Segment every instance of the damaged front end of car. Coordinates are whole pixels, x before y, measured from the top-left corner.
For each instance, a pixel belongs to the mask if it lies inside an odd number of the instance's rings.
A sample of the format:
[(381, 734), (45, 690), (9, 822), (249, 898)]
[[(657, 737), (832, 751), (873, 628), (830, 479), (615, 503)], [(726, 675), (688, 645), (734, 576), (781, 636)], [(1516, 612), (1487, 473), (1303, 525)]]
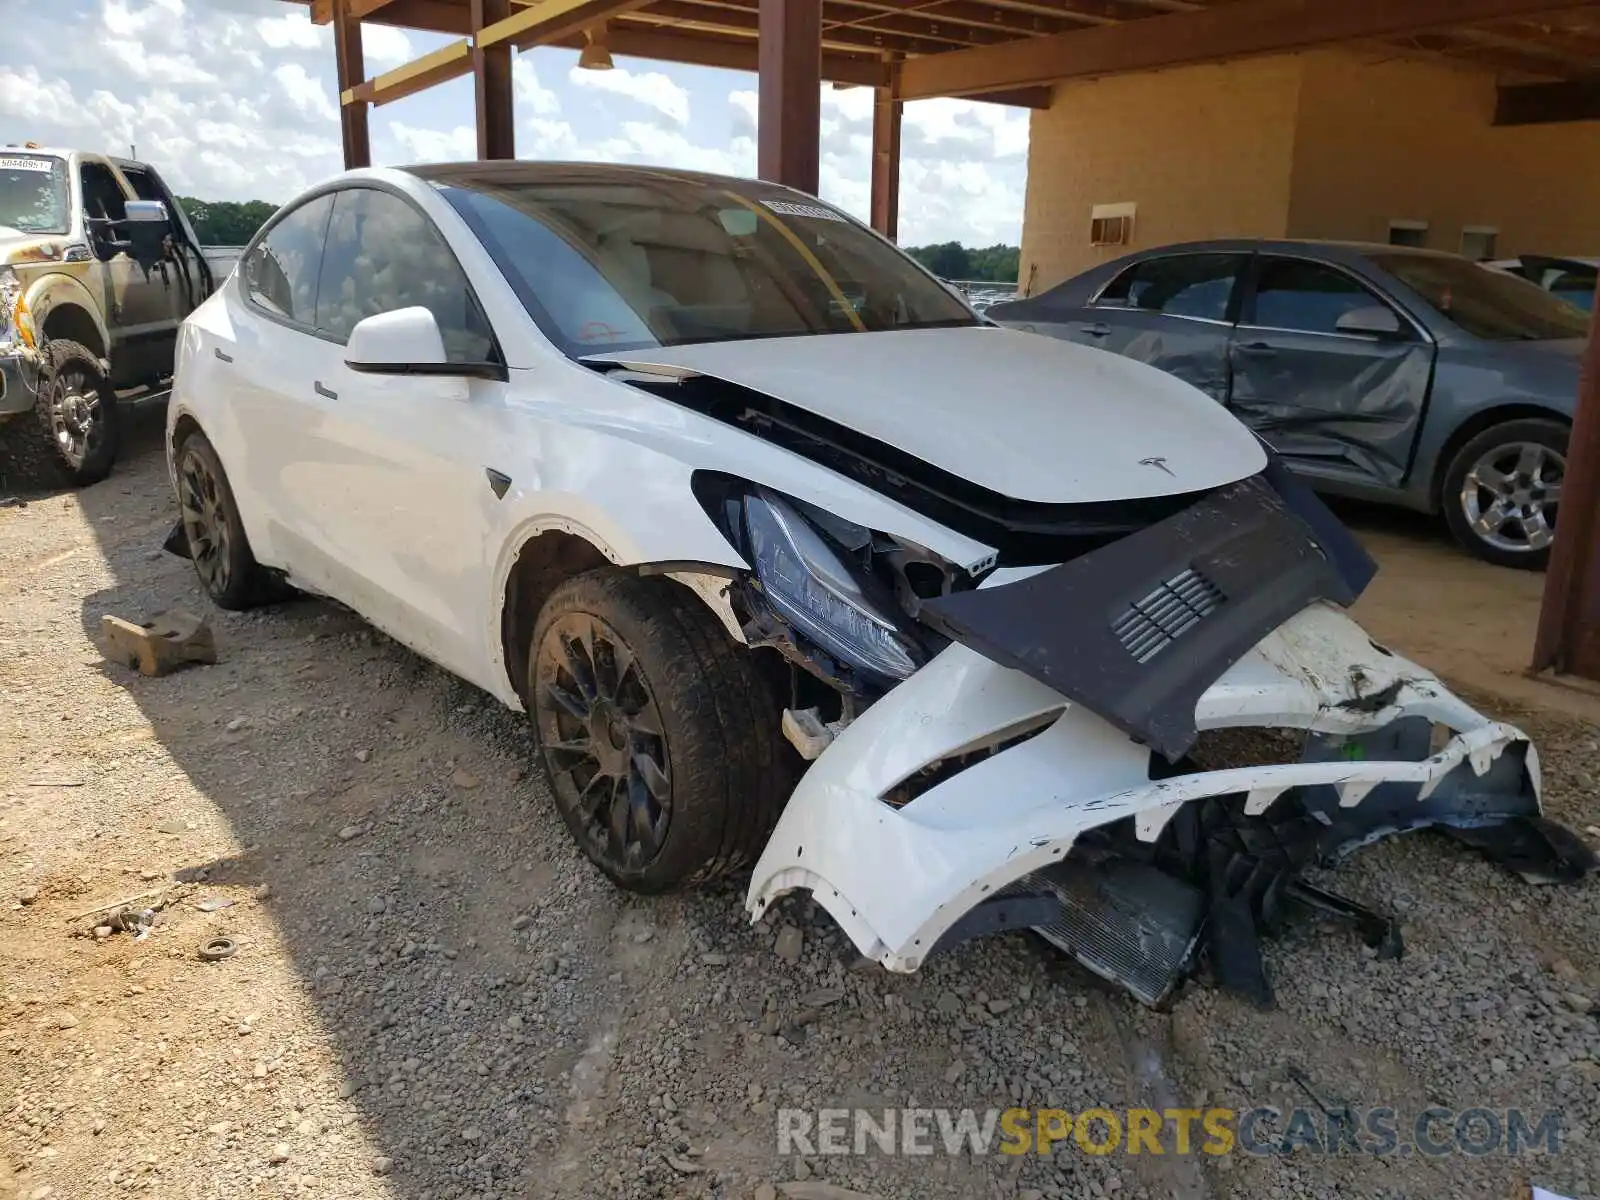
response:
[[(728, 582), (727, 604), (748, 645), (774, 647), (795, 667), (785, 733), (810, 763), (758, 862), (746, 901), (753, 919), (789, 891), (809, 890), (865, 955), (896, 971), (914, 971), (932, 954), (988, 932), (1030, 928), (1149, 1005), (1163, 1005), (1204, 961), (1219, 984), (1270, 1003), (1259, 942), (1297, 908), (1348, 918), (1380, 955), (1400, 952), (1393, 922), (1307, 882), (1304, 873), (1389, 834), (1438, 828), (1536, 882), (1577, 881), (1597, 866), (1589, 847), (1541, 814), (1537, 752), (1519, 730), (1480, 715), (1423, 668), (1374, 643), (1345, 612), (1374, 573), (1365, 552), (1309, 492), (1272, 459), (1264, 473), (1207, 492), (1073, 515), (981, 509), (970, 494), (915, 499), (926, 516), (961, 509), (957, 531), (1001, 547), (993, 557), (961, 564), (754, 485), (705, 472), (695, 477), (696, 496), (753, 568)], [(983, 537), (985, 521), (1004, 525), (1014, 538)]]

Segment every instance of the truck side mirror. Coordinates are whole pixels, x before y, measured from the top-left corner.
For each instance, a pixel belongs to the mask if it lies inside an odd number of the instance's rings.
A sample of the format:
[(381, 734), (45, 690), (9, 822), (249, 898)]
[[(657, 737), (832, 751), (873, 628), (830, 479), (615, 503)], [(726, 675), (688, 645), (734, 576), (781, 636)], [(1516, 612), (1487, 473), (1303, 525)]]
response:
[(128, 200), (125, 206), (122, 227), (124, 231), (129, 255), (147, 271), (164, 258), (164, 241), (171, 229), (171, 218), (165, 203), (159, 200)]

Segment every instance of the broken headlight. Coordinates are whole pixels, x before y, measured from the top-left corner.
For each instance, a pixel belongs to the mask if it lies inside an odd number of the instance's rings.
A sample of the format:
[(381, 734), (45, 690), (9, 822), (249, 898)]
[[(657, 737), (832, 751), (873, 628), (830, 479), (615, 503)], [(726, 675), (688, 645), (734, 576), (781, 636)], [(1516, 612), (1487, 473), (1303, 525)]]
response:
[(744, 506), (746, 530), (758, 580), (771, 606), (809, 640), (841, 661), (869, 675), (899, 681), (918, 669), (912, 643), (870, 597), (864, 582), (829, 541), (788, 502), (764, 490), (748, 497)]
[(0, 267), (0, 353), (10, 349), (13, 343), (26, 341), (23, 331), (22, 285), (14, 270), (9, 267)]

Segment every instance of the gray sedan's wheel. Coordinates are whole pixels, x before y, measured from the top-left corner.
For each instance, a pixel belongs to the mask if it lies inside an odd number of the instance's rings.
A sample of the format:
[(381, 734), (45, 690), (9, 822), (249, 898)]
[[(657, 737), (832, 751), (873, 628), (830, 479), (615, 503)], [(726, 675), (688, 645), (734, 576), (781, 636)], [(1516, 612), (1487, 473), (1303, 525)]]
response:
[(1469, 440), (1454, 456), (1443, 480), (1440, 501), (1453, 534), (1463, 546), (1482, 559), (1503, 566), (1541, 570), (1547, 565), (1564, 478), (1568, 428), (1557, 420), (1521, 419), (1494, 426)]

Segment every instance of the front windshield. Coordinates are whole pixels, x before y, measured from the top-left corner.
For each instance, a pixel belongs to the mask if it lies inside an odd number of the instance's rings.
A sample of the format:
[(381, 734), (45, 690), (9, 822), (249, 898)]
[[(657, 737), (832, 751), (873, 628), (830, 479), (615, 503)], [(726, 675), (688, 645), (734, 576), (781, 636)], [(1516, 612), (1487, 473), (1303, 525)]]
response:
[(919, 266), (870, 231), (822, 203), (769, 185), (660, 175), (603, 178), (577, 173), (518, 183), (491, 177), (453, 180), (442, 190), (473, 227), (545, 332), (571, 356), (713, 341), (979, 324), (971, 310)]
[(8, 153), (0, 150), (0, 234), (65, 234), (69, 230), (70, 202), (65, 165), (61, 159), (48, 156)]
[(1448, 319), (1473, 336), (1492, 341), (1533, 340), (1537, 341), (1585, 337), (1588, 331), (1588, 315), (1523, 278), (1486, 269), (1469, 260), (1434, 255), (1372, 254), (1371, 261), (1406, 284)]

